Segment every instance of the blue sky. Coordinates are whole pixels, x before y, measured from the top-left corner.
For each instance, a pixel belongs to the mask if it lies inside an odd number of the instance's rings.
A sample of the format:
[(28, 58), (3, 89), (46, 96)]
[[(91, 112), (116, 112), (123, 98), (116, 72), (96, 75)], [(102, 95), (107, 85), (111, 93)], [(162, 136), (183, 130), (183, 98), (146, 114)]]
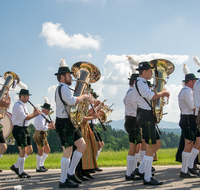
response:
[[(125, 55), (130, 55), (138, 61), (151, 60), (155, 58), (164, 58), (173, 62), (175, 66), (175, 71), (170, 77), (167, 84), (167, 89), (172, 93), (168, 104), (163, 110), (169, 114), (163, 117), (163, 120), (179, 122), (179, 111), (177, 99), (178, 92), (180, 91), (184, 77), (182, 69), (184, 63), (189, 67), (190, 71), (194, 73), (199, 77), (196, 71), (199, 67), (194, 64), (193, 57), (195, 53), (200, 58), (199, 46), (200, 42), (199, 8), (200, 6), (200, 1), (196, 0), (191, 1), (181, 0), (174, 1), (170, 0), (62, 0), (40, 0), (28, 1), (24, 0), (12, 1), (0, 0), (0, 19), (1, 23), (0, 38), (0, 55), (1, 75), (10, 70), (18, 74), (20, 80), (28, 86), (29, 91), (33, 94), (30, 99), (35, 105), (39, 106), (44, 103), (43, 95), (48, 98), (55, 110), (54, 94), (55, 88), (58, 83), (54, 74), (57, 72), (61, 58), (65, 57), (66, 63), (71, 67), (75, 63), (79, 61), (87, 61), (92, 63), (100, 69), (101, 73), (101, 80), (91, 86), (100, 96), (101, 100), (107, 99), (107, 104), (110, 105), (114, 102), (113, 111), (109, 118), (115, 120), (124, 119), (124, 106), (122, 101), (128, 88), (128, 78), (131, 71), (129, 64)], [(17, 92), (21, 89), (17, 87), (14, 92), (10, 92), (12, 102), (9, 112), (17, 99)], [(4, 79), (0, 79), (0, 83), (4, 83)]]

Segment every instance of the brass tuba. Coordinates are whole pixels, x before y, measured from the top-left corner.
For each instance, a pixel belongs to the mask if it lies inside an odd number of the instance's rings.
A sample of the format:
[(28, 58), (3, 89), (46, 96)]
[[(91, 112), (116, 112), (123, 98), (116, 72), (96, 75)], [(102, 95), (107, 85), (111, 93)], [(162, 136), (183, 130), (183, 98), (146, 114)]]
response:
[[(168, 60), (164, 59), (155, 59), (150, 61), (151, 66), (155, 67), (155, 69), (153, 69), (153, 82), (154, 86), (153, 88), (154, 92), (161, 92), (165, 87), (166, 82), (166, 78), (168, 79), (170, 74), (175, 70), (175, 67), (173, 63)], [(166, 103), (165, 99), (162, 97), (158, 98), (160, 99), (153, 100), (152, 106), (153, 108), (153, 112), (156, 119), (156, 123), (158, 123), (161, 121), (163, 114), (163, 107)]]
[[(74, 96), (79, 96), (85, 94), (89, 94), (90, 89), (89, 86), (90, 83), (94, 83), (98, 81), (99, 80), (101, 75), (100, 71), (96, 66), (91, 63), (87, 62), (76, 62), (71, 68), (71, 72), (73, 72), (73, 76), (78, 80), (75, 81), (77, 81), (74, 92)], [(70, 113), (70, 117), (72, 124), (76, 127), (80, 127), (83, 119), (88, 110), (89, 102), (85, 100), (83, 100), (83, 101), (75, 106), (71, 106)]]
[(100, 112), (101, 114), (100, 115), (102, 122), (103, 123), (107, 124), (113, 121), (111, 120), (107, 121), (108, 116), (112, 113), (113, 109), (110, 108), (113, 104), (109, 107), (106, 105), (102, 106), (101, 104), (101, 108)]
[[(5, 81), (0, 93), (0, 102), (3, 99), (7, 100), (9, 97), (9, 96), (8, 92), (10, 87), (12, 86), (12, 88), (15, 88), (16, 84), (18, 84), (20, 80), (17, 74), (13, 72), (9, 71), (8, 71), (4, 73), (4, 77)], [(7, 108), (5, 107), (0, 107), (0, 119), (4, 118), (5, 116), (5, 112), (6, 114)]]

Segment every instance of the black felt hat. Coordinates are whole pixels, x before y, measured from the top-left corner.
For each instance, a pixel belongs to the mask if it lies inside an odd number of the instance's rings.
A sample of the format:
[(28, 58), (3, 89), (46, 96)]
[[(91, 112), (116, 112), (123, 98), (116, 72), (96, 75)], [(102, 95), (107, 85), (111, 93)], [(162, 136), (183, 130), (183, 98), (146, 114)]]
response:
[(59, 67), (58, 72), (59, 73), (55, 73), (55, 75), (67, 73), (72, 73), (70, 74), (74, 73), (70, 71), (69, 67)]
[(136, 70), (139, 70), (137, 71), (142, 70), (143, 70), (151, 68), (155, 68), (153, 67), (152, 67), (150, 63), (146, 61), (145, 62), (141, 62), (140, 61), (139, 66)]
[(16, 94), (23, 95), (29, 95), (29, 96), (33, 94), (29, 94), (29, 90), (25, 89), (21, 89), (19, 93)]
[(130, 78), (127, 79), (131, 80), (136, 80), (137, 78), (138, 76), (139, 78), (139, 74), (133, 73), (135, 74), (132, 74)]
[(51, 107), (51, 105), (47, 103), (44, 103), (43, 106), (40, 106), (45, 109), (52, 110)]
[(185, 76), (185, 80), (181, 81), (183, 82), (191, 80), (198, 80), (198, 78), (196, 78), (196, 76), (192, 73), (187, 74)]

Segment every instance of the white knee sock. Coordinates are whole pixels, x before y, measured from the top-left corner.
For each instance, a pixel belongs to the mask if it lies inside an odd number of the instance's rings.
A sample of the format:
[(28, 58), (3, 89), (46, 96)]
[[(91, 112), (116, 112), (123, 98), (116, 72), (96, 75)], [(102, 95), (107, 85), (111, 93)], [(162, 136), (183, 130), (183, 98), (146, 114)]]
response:
[(29, 155), (25, 154), (25, 159), (27, 159)]
[(190, 158), (188, 167), (192, 169), (193, 167), (194, 161), (196, 158), (199, 152), (200, 151), (194, 148), (192, 148), (191, 153), (191, 157)]
[[(14, 164), (15, 168), (19, 168), (19, 163), (17, 159), (17, 162)], [(25, 158), (24, 159), (28, 158), (28, 156), (29, 155), (25, 154)]]
[(191, 153), (185, 152), (183, 150), (182, 155), (182, 166), (181, 171), (185, 173), (189, 172), (188, 171), (188, 168), (191, 155)]
[(146, 152), (147, 151), (140, 151), (139, 154), (139, 161), (142, 161), (143, 158)]
[(145, 167), (144, 156), (143, 159), (142, 159), (140, 164), (138, 168), (140, 173), (144, 173), (145, 171)]
[(80, 160), (82, 156), (82, 153), (78, 152), (79, 151), (74, 151), (72, 159), (70, 165), (68, 173), (69, 175), (73, 175), (75, 172), (76, 167)]
[(131, 175), (133, 167), (134, 159), (135, 161), (135, 156), (133, 156), (127, 155), (127, 168), (126, 175), (129, 176)]
[(96, 161), (102, 149), (101, 147), (97, 153), (96, 159)]
[(60, 182), (63, 183), (64, 183), (67, 178), (67, 174), (70, 162), (70, 159), (68, 158), (62, 157), (61, 160), (61, 175)]
[(48, 154), (44, 153), (43, 154), (41, 160), (41, 165), (39, 166), (44, 166), (45, 159), (47, 158)]
[(18, 157), (19, 170), (19, 174), (23, 173), (24, 171), (24, 166), (25, 158), (21, 157)]
[(151, 172), (153, 159), (153, 156), (147, 156), (145, 155), (143, 159), (144, 159), (145, 165), (144, 163), (145, 167), (145, 173), (144, 178), (146, 181), (150, 181), (150, 180), (152, 176)]
[(133, 168), (132, 171), (133, 171), (137, 168), (137, 164), (139, 159), (139, 154), (137, 152), (135, 155), (135, 159), (133, 164)]
[(0, 159), (3, 155), (4, 154), (0, 154)]
[(40, 169), (42, 156), (37, 155), (36, 157), (37, 161), (37, 169), (39, 170)]

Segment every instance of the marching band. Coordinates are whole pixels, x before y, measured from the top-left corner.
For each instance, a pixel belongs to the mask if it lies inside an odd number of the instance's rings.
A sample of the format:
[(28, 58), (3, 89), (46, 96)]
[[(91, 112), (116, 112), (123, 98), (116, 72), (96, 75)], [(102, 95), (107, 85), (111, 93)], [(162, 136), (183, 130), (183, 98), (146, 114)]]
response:
[[(56, 76), (58, 81), (58, 85), (55, 92), (56, 114), (55, 124), (50, 116), (53, 112), (51, 106), (45, 97), (45, 102), (41, 107), (41, 111), (29, 101), (30, 94), (28, 88), (22, 88), (18, 94), (19, 100), (14, 104), (11, 115), (13, 127), (11, 132), (19, 149), (19, 156), (17, 161), (10, 168), (20, 178), (32, 178), (29, 174), (25, 173), (24, 168), (25, 161), (33, 151), (31, 143), (31, 138), (28, 129), (30, 119), (34, 119), (34, 124), (35, 130), (33, 138), (37, 145), (38, 153), (36, 157), (36, 172), (47, 172), (44, 163), (50, 151), (50, 147), (47, 140), (47, 130), (55, 130), (62, 146), (63, 151), (63, 155), (60, 161), (61, 167), (61, 176), (58, 184), (59, 188), (76, 188), (83, 182), (93, 178), (90, 174), (93, 171), (102, 171), (97, 164), (97, 159), (104, 145), (104, 143), (96, 127), (98, 120), (105, 131), (104, 123), (106, 123), (107, 117), (112, 111), (105, 103), (98, 100), (98, 96), (91, 87), (91, 84), (98, 81), (100, 77), (100, 72), (98, 68), (89, 62), (78, 62), (74, 64), (71, 69), (62, 58)], [(166, 83), (165, 79), (174, 71), (174, 65), (170, 61), (162, 59), (156, 59), (156, 60), (140, 62), (134, 73), (128, 78), (130, 87), (126, 93), (123, 101), (125, 108), (125, 119), (124, 128), (128, 134), (130, 147), (127, 157), (127, 168), (125, 176), (125, 181), (142, 180), (144, 185), (161, 185), (164, 183), (153, 178), (155, 170), (152, 165), (156, 152), (161, 146), (158, 124), (163, 116), (162, 107), (167, 102), (165, 98), (169, 99), (170, 93), (163, 88)], [(184, 86), (178, 95), (178, 99), (181, 116), (179, 124), (182, 131), (182, 138), (184, 142), (183, 148), (177, 152), (182, 160), (182, 167), (180, 173), (180, 178), (193, 178), (200, 175), (194, 168), (194, 162), (199, 152), (200, 146), (200, 133), (199, 129), (200, 123), (200, 79), (196, 78), (194, 73), (185, 73)], [(14, 86), (19, 83), (19, 78), (14, 72), (7, 72), (4, 77), (5, 82), (0, 92), (0, 110), (4, 109), (4, 113), (0, 112), (0, 159), (7, 149), (6, 140), (3, 130), (6, 126), (1, 124), (5, 118), (6, 112), (10, 105), (9, 88)], [(69, 86), (72, 84), (72, 74), (77, 80), (74, 93)], [(32, 113), (29, 113), (25, 103), (30, 103), (34, 108)], [(131, 57), (127, 56), (129, 61), (133, 61)], [(152, 85), (150, 81), (153, 78), (154, 82)]]

